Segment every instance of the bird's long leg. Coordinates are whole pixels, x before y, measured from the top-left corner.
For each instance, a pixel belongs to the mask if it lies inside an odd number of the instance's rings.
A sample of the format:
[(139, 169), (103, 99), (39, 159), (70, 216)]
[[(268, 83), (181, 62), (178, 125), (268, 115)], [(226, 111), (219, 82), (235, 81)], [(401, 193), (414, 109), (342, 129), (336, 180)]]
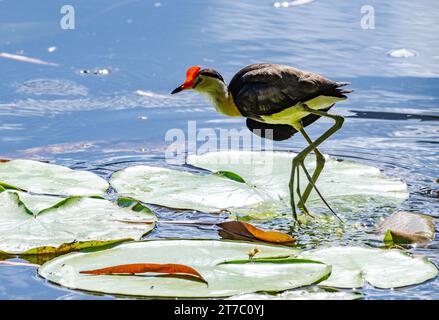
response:
[[(315, 184), (317, 180), (318, 176), (315, 178), (315, 174), (311, 177), (304, 163), (305, 158), (310, 152), (307, 147), (305, 150), (301, 152), (298, 156), (295, 157), (297, 170), (296, 174), (299, 176), (299, 168), (301, 167), (305, 174), (308, 180), (308, 186), (311, 186), (311, 189), (314, 188), (316, 192), (323, 202), (334, 215), (341, 220), (336, 213), (325, 199)], [(297, 190), (299, 197), (299, 201), (297, 206), (306, 214), (312, 217), (307, 208), (305, 204), (306, 200), (304, 200), (300, 192), (300, 188), (301, 187), (297, 186)], [(323, 164), (317, 165), (323, 169)], [(297, 179), (298, 185), (300, 181), (298, 176)], [(313, 145), (311, 140), (310, 146), (314, 146)], [(317, 150), (317, 148), (314, 149)]]
[[(312, 177), (310, 176), (303, 163), (302, 162), (302, 167), (307, 177), (309, 182), (315, 190), (318, 195), (320, 198), (332, 213), (343, 223), (343, 221), (336, 213), (322, 195), (321, 193), (312, 180)], [(300, 198), (302, 199), (301, 196)]]
[(292, 214), (294, 219), (294, 221), (298, 222), (297, 216), (295, 200), (294, 195), (294, 184), (295, 174), (297, 166), (297, 163), (296, 163), (293, 158), (292, 168), (291, 172), (289, 185), (290, 195), (290, 205), (292, 210)]
[[(308, 148), (310, 147), (308, 147), (303, 150), (297, 155), (293, 159), (292, 163), (292, 167), (289, 186), (290, 194), (290, 203), (292, 210), (293, 217), (296, 222), (298, 222), (297, 215), (295, 199), (294, 195), (296, 190), (299, 197), (300, 202), (303, 202), (300, 190), (300, 184), (299, 169), (307, 153), (309, 153)], [(296, 173), (297, 175), (297, 189), (295, 190), (294, 188), (296, 180)], [(309, 213), (306, 209), (302, 209), (306, 214)]]
[[(290, 190), (291, 204), (293, 212), (293, 215), (297, 221), (297, 216), (294, 199), (294, 190), (292, 186), (294, 185), (294, 176), (297, 166), (301, 166), (304, 170), (307, 177), (311, 184), (311, 188), (312, 186), (327, 205), (327, 203), (321, 195), (321, 194), (315, 186), (315, 184), (312, 178), (307, 171), (303, 163), (305, 158), (310, 152), (314, 150), (323, 142), (342, 127), (344, 120), (344, 118), (338, 115), (333, 115), (322, 111), (314, 110), (310, 108), (304, 104), (302, 107), (304, 111), (324, 117), (328, 117), (334, 120), (335, 124), (323, 134), (313, 142), (308, 142), (310, 145), (297, 155), (293, 160), (292, 172), (290, 180)], [(330, 210), (336, 215), (332, 209)]]
[[(320, 175), (320, 174), (324, 167), (326, 161), (322, 153), (316, 148), (314, 148), (314, 152), (316, 157), (316, 166), (313, 173), (312, 178), (310, 177), (305, 167), (304, 171), (307, 177), (311, 178), (303, 194), (302, 193), (302, 198), (298, 204), (299, 209), (300, 208), (304, 207), (307, 200), (313, 188), (316, 188), (315, 184)], [(309, 144), (310, 145), (314, 145), (313, 141), (310, 138), (302, 127), (301, 133)], [(333, 212), (332, 207), (328, 206), (331, 211)], [(324, 202), (326, 200), (322, 199)]]
[[(297, 172), (296, 170), (297, 178), (297, 189), (296, 189), (299, 199), (298, 207), (307, 215), (308, 215), (311, 217), (313, 217), (310, 213), (305, 204), (305, 201), (303, 200), (301, 191), (300, 186), (300, 168), (301, 167), (297, 166)], [(299, 205), (302, 204), (304, 205)]]
[[(300, 190), (300, 182), (299, 171), (300, 167), (302, 167), (309, 181), (311, 181), (311, 177), (310, 177), (308, 172), (303, 163), (306, 156), (312, 149), (310, 145), (293, 158), (292, 164), (292, 168), (289, 187), (290, 191), (290, 204), (292, 209), (293, 217), (296, 222), (298, 221), (297, 216), (296, 206), (294, 194), (296, 190), (299, 197), (299, 203), (304, 203)], [(304, 207), (300, 208), (304, 213), (310, 215), (305, 205)], [(295, 181), (297, 184), (297, 188), (295, 191), (294, 186)], [(297, 173), (297, 178), (295, 177)]]

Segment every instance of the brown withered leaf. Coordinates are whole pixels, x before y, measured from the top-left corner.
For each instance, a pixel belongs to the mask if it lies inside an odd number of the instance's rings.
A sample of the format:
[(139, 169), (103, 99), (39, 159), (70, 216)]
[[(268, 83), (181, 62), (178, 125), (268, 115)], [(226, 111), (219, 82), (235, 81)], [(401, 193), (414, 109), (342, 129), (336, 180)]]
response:
[(142, 263), (140, 264), (129, 264), (113, 266), (100, 269), (80, 271), (81, 274), (106, 275), (121, 275), (126, 274), (133, 275), (145, 273), (158, 273), (165, 274), (169, 276), (175, 275), (177, 277), (186, 276), (191, 277), (204, 283), (207, 284), (209, 283), (204, 279), (200, 273), (191, 267), (185, 265), (177, 264), (166, 264)]
[(274, 243), (284, 244), (291, 243), (296, 241), (296, 239), (288, 234), (276, 231), (266, 231), (259, 229), (252, 225), (248, 223), (240, 221), (228, 221), (222, 223), (216, 224), (221, 228), (220, 235), (223, 236), (223, 235), (230, 239), (229, 235), (235, 238), (234, 239), (240, 238), (244, 238), (254, 240), (259, 240), (267, 242)]
[(434, 239), (435, 235), (435, 227), (434, 218), (428, 215), (405, 211), (397, 211), (376, 225), (376, 232), (381, 235), (385, 235), (388, 229), (390, 230), (392, 237), (395, 242), (400, 244), (415, 243), (426, 243)]
[(232, 233), (229, 232), (221, 229), (221, 230), (218, 231), (218, 235), (223, 239), (233, 240), (242, 241), (246, 241), (257, 240), (257, 239), (246, 237), (238, 234)]

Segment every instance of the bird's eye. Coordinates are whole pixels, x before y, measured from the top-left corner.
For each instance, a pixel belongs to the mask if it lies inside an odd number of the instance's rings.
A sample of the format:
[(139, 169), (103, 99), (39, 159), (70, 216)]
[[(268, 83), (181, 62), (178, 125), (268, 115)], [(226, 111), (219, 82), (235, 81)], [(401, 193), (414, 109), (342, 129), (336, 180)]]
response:
[(197, 76), (195, 80), (194, 84), (192, 88), (196, 88), (202, 81), (202, 77), (198, 76)]

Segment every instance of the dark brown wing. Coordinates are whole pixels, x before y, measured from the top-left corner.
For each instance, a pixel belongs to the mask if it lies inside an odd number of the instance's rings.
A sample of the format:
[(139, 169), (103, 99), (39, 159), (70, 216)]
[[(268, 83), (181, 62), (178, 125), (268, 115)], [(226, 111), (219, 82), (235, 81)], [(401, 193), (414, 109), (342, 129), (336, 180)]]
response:
[(262, 115), (269, 115), (279, 112), (300, 102), (304, 102), (321, 95), (345, 97), (337, 88), (338, 84), (315, 73), (305, 72), (289, 66), (276, 64), (254, 64), (246, 67), (238, 72), (233, 78), (228, 87), (236, 105), (243, 116), (257, 120)]

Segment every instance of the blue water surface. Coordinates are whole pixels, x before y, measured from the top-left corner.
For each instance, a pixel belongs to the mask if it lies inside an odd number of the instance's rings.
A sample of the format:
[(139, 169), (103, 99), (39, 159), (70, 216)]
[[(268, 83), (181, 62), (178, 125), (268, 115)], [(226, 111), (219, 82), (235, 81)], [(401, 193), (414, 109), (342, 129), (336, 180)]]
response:
[[(165, 139), (166, 132), (176, 127), (187, 131), (188, 120), (195, 120), (198, 128), (241, 129), (245, 125), (242, 119), (230, 120), (218, 114), (203, 97), (188, 92), (172, 96), (168, 93), (183, 81), (186, 68), (193, 65), (216, 68), (228, 81), (242, 66), (258, 62), (284, 63), (306, 70), (318, 72), (334, 80), (351, 82), (354, 90), (349, 99), (338, 104), (332, 111), (347, 117), (344, 128), (321, 146), (323, 152), (345, 159), (351, 159), (378, 167), (387, 175), (400, 178), (408, 184), (411, 197), (399, 208), (424, 213), (439, 219), (439, 200), (431, 190), (439, 189), (435, 179), (439, 178), (439, 23), (439, 4), (433, 0), (411, 1), (333, 1), (315, 0), (301, 5), (275, 6), (271, 0), (216, 1), (186, 0), (121, 0), (69, 1), (75, 10), (75, 30), (66, 30), (60, 27), (62, 1), (0, 0), (0, 52), (35, 58), (58, 65), (35, 64), (0, 57), (0, 158), (25, 158), (48, 161), (76, 168), (91, 170), (105, 177), (117, 170), (139, 163), (166, 166), (164, 152), (169, 144)], [(0, 299), (72, 299), (109, 298), (72, 291), (55, 286), (38, 277), (33, 267), (0, 266)], [(418, 286), (389, 290), (367, 287), (361, 290), (365, 299), (439, 299), (439, 278)], [(215, 227), (161, 225), (149, 237), (219, 238)], [(427, 255), (434, 263), (439, 264), (439, 243), (437, 235), (434, 241), (422, 248), (410, 248), (411, 252)], [(374, 29), (362, 28), (362, 7), (366, 4), (374, 8)], [(299, 151), (306, 145), (301, 138), (275, 144), (277, 149)], [(158, 210), (163, 219), (192, 219), (192, 213)], [(315, 137), (329, 125), (322, 119), (307, 129)], [(401, 49), (414, 55), (406, 58), (391, 57), (390, 52)], [(211, 215), (200, 214), (195, 219), (213, 219)], [(367, 243), (367, 239), (358, 238), (356, 242)]]

